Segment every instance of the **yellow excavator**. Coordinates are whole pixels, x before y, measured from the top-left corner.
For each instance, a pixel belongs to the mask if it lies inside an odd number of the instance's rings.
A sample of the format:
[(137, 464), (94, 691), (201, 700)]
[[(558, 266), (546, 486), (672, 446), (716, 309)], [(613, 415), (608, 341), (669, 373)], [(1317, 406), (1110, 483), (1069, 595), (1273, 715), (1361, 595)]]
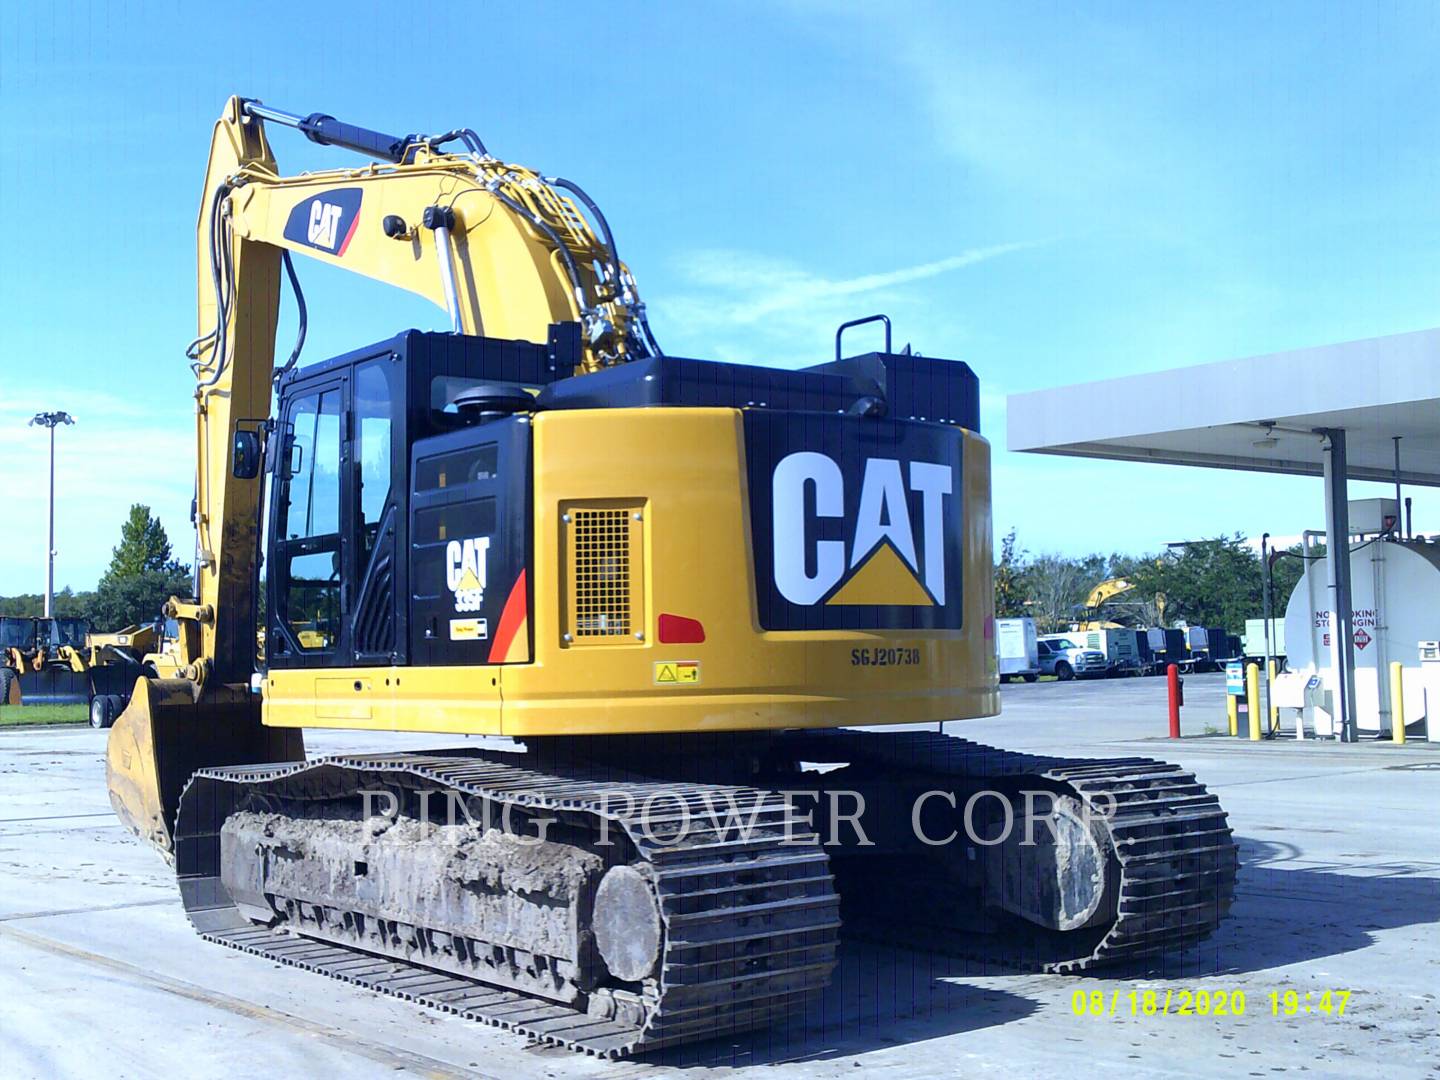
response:
[[(1225, 812), (1189, 772), (1149, 759), (1082, 760), (1010, 753), (935, 732), (935, 724), (995, 714), (989, 451), (978, 431), (978, 382), (966, 364), (892, 351), (872, 352), (833, 360), (795, 371), (664, 356), (605, 217), (578, 185), (494, 158), (472, 130), (399, 137), (233, 97), (215, 128), (199, 219), (199, 335), (191, 351), (196, 376), (198, 595), (168, 604), (180, 628), (174, 678), (142, 678), (108, 738), (108, 781), (117, 815), (173, 862), (187, 915), (203, 938), (592, 1054), (614, 1056), (756, 1028), (788, 1017), (829, 980), (845, 931), (1049, 972), (1078, 972), (1189, 946), (1212, 932), (1231, 904), (1237, 861)], [(292, 257), (312, 258), (426, 296), (449, 314), (449, 332), (409, 331), (316, 364), (297, 365), (306, 319)], [(305, 757), (304, 727), (503, 737), (461, 749)], [(372, 159), (348, 168), (284, 176), (267, 139), (277, 126)], [(296, 292), (301, 342), (276, 364), (282, 275)], [(262, 587), (265, 653), (256, 671), (256, 619)]]
[[(1124, 578), (1112, 578), (1099, 583), (1088, 593), (1083, 605), (1083, 613), (1074, 630), (1081, 631), (1123, 628), (1123, 624), (1104, 618), (1102, 608), (1117, 597), (1133, 590), (1135, 586)], [(1163, 626), (1167, 605), (1167, 599), (1165, 593), (1157, 592), (1152, 599), (1157, 622)]]

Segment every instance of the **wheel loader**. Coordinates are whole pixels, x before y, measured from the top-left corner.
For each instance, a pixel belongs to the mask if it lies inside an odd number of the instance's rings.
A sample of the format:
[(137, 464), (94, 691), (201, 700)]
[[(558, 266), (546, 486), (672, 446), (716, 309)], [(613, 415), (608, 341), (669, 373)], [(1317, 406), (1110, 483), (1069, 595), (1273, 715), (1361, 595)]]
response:
[(85, 635), (83, 646), (65, 645), (58, 650), (59, 657), (73, 671), (85, 677), (91, 727), (108, 728), (127, 703), (136, 680), (142, 674), (157, 677), (162, 672), (173, 672), (163, 616), (154, 623), (129, 625), (115, 632), (90, 632)]
[[(180, 630), (173, 677), (140, 679), (108, 738), (108, 784), (117, 815), (172, 862), (187, 915), (203, 939), (492, 1024), (540, 1041), (611, 1058), (781, 1023), (831, 979), (842, 931), (1025, 969), (1071, 974), (1184, 948), (1212, 933), (1232, 903), (1236, 854), (1224, 809), (1188, 771), (1148, 758), (1079, 759), (1007, 752), (940, 733), (939, 726), (999, 712), (993, 636), (989, 446), (979, 433), (978, 381), (967, 364), (892, 349), (845, 355), (804, 367), (725, 364), (663, 354), (607, 220), (578, 184), (495, 158), (472, 129), (397, 136), (235, 97), (215, 127), (198, 224), (199, 335), (190, 351), (196, 377), (198, 594), (168, 603)], [(293, 259), (299, 255), (426, 296), (449, 316), (447, 332), (409, 330), (316, 364), (298, 365), (307, 320)], [(371, 160), (292, 176), (277, 168), (268, 134), (279, 127)], [(306, 757), (303, 728), (373, 732), (375, 753)], [(298, 303), (299, 341), (276, 363), (282, 277)], [(440, 750), (385, 749), (391, 732), (432, 733)], [(263, 582), (264, 661), (254, 670)], [(497, 738), (445, 750), (459, 735)]]
[(88, 621), (78, 618), (46, 618), (0, 617), (0, 704), (49, 705), (87, 704), (91, 695), (91, 679), (71, 660), (75, 649), (84, 647), (89, 628)]

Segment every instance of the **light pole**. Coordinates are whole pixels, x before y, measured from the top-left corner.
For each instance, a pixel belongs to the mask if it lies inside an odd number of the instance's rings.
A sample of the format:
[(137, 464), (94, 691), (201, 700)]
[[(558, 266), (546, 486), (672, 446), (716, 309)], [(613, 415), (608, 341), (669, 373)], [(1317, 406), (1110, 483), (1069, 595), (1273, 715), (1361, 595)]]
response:
[(55, 428), (61, 424), (74, 424), (74, 418), (64, 411), (38, 412), (29, 422), (30, 426), (42, 426), (49, 429), (49, 514), (47, 556), (47, 571), (44, 610), (44, 618), (52, 618), (53, 593), (53, 574), (55, 550)]

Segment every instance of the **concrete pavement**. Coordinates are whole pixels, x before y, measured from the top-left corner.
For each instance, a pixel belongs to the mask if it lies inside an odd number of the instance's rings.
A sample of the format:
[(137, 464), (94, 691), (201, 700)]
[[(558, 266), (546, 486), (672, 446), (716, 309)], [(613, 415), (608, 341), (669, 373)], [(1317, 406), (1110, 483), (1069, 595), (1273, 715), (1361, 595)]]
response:
[[(1354, 1077), (1440, 1075), (1440, 856), (1435, 845), (1440, 752), (1433, 747), (1239, 742), (1217, 736), (1164, 740), (1163, 680), (1007, 685), (1002, 717), (948, 726), (950, 733), (1009, 747), (1060, 753), (1162, 756), (1195, 770), (1229, 809), (1244, 863), (1233, 915), (1215, 938), (1149, 969), (1094, 980), (1000, 974), (967, 962), (859, 944), (847, 944), (834, 985), (807, 1014), (782, 1027), (728, 1042), (680, 1048), (648, 1061), (608, 1063), (526, 1045), (515, 1036), (204, 943), (187, 926), (167, 867), (113, 821), (104, 788), (104, 733), (82, 728), (0, 731), (0, 1056), (6, 1076), (395, 1075), (522, 1077), (833, 1077), (875, 1073), (886, 1076), (1268, 1076), (1284, 1072)], [(1245, 992), (1247, 1012), (1241, 1017), (1129, 1017), (1128, 994), (1194, 988)], [(447, 745), (454, 740), (308, 732), (311, 753)], [(1223, 724), (1220, 675), (1187, 679), (1186, 733)], [(1319, 995), (1326, 989), (1352, 991), (1344, 1015), (1271, 1016), (1269, 992)], [(1071, 1007), (1076, 989), (1119, 1001), (1115, 1017), (1077, 1017)]]

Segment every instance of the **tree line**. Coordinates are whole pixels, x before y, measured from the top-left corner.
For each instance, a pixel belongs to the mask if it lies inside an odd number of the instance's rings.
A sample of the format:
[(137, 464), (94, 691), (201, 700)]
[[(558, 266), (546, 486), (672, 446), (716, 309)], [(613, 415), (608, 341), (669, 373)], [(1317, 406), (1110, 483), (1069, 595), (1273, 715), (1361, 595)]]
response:
[[(1118, 577), (1134, 587), (1106, 602), (1099, 617), (1129, 626), (1172, 626), (1182, 621), (1189, 625), (1224, 628), (1228, 633), (1241, 634), (1247, 618), (1258, 618), (1263, 612), (1264, 571), (1260, 554), (1239, 534), (1196, 541), (1158, 553), (1135, 555), (1116, 553), (1069, 557), (1051, 553), (1029, 554), (1013, 529), (1002, 538), (994, 569), (996, 617), (1033, 617), (1040, 633), (1063, 631), (1085, 616), (1086, 597), (1098, 584)], [(1276, 618), (1283, 617), (1286, 604), (1305, 567), (1301, 551), (1297, 546), (1272, 556), (1272, 598)]]
[[(174, 558), (171, 544), (161, 523), (144, 504), (134, 504), (123, 526), (119, 544), (113, 549), (111, 562), (94, 590), (77, 591), (67, 587), (54, 594), (52, 612), (57, 617), (87, 617), (96, 630), (113, 631), (126, 626), (153, 622), (170, 596), (189, 596), (193, 590), (190, 566)], [(42, 617), (44, 610), (44, 594), (34, 593), (0, 598), (0, 616)]]
[[(1134, 587), (1105, 604), (1103, 618), (1133, 626), (1175, 625), (1178, 621), (1242, 633), (1245, 620), (1263, 612), (1263, 571), (1259, 553), (1247, 545), (1240, 534), (1193, 542), (1161, 553), (1141, 555), (1095, 553), (1079, 557), (1027, 552), (1013, 529), (1002, 538), (994, 567), (995, 606), (997, 617), (1033, 617), (1041, 633), (1063, 631), (1083, 616), (1086, 597), (1098, 583), (1121, 577)], [(131, 508), (109, 566), (94, 590), (76, 592), (67, 587), (54, 595), (54, 614), (89, 618), (97, 629), (110, 630), (154, 620), (170, 596), (187, 596), (192, 592), (191, 567), (175, 559), (166, 531), (147, 505), (137, 504)], [(1304, 569), (1299, 549), (1294, 547), (1272, 561), (1274, 606), (1279, 617)], [(39, 617), (44, 612), (41, 593), (0, 598), (0, 615)]]

